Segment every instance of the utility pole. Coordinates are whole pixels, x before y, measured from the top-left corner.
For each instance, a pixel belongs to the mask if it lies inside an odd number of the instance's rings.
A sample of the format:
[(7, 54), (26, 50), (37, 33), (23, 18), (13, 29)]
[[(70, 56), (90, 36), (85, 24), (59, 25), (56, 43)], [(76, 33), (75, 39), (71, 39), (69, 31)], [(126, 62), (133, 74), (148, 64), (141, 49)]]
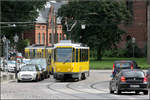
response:
[(2, 57), (2, 43), (1, 36), (1, 32), (0, 34), (0, 57)]
[(148, 20), (147, 25), (148, 23), (147, 28), (147, 59), (149, 66), (150, 64), (150, 1), (148, 2), (147, 11), (147, 18), (148, 18), (147, 22)]

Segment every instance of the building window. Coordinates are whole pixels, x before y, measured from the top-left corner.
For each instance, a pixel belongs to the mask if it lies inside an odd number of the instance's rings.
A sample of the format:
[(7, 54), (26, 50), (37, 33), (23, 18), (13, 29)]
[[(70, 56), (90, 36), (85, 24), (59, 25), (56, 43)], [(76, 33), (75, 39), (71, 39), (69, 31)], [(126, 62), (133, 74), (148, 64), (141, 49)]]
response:
[(38, 28), (40, 28), (40, 26), (35, 26)]
[(51, 43), (51, 33), (49, 33), (49, 43)]
[(38, 44), (40, 44), (40, 32), (38, 35)]
[(129, 10), (133, 16), (133, 1), (132, 0), (128, 0), (126, 1), (127, 9), (128, 10)]
[(42, 39), (42, 44), (44, 44), (45, 38), (45, 36), (43, 32)]
[(59, 33), (59, 40), (61, 40), (61, 33)]
[(130, 13), (132, 17), (131, 18), (128, 22), (127, 20), (127, 24), (132, 24), (133, 22), (133, 15), (134, 17), (133, 8), (133, 1), (131, 0), (127, 0), (126, 3), (127, 9)]
[(55, 33), (55, 38), (54, 36), (55, 42), (56, 44), (58, 41), (58, 33)]

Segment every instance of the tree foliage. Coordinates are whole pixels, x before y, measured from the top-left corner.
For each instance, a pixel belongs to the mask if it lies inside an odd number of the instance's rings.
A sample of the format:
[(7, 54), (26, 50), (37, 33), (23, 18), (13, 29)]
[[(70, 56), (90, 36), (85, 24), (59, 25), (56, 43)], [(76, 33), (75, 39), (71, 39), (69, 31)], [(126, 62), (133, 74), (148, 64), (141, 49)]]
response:
[(14, 35), (14, 34), (18, 33), (18, 35), (19, 35), (25, 31), (23, 30), (26, 30), (31, 29), (34, 25), (34, 23), (33, 23), (36, 19), (38, 17), (38, 13), (39, 13), (37, 9), (39, 9), (43, 8), (45, 3), (46, 3), (47, 0), (18, 0), (14, 1), (16, 0), (8, 1), (10, 0), (4, 0), (2, 1), (1, 2), (1, 22), (30, 22), (32, 23), (30, 24), (20, 23), (21, 24), (16, 24), (16, 27), (12, 27), (11, 25), (13, 24), (2, 24), (1, 27), (1, 34), (6, 36), (7, 38), (12, 39), (12, 38)]
[[(65, 22), (67, 21), (69, 26), (73, 26), (72, 25), (76, 20), (77, 22), (77, 24), (69, 34), (73, 35), (72, 36), (72, 39), (89, 45), (92, 49), (93, 48), (97, 50), (97, 59), (100, 60), (102, 56), (102, 52), (107, 49), (111, 48), (112, 46), (117, 44), (121, 39), (121, 35), (126, 32), (125, 31), (120, 29), (119, 25), (124, 23), (128, 21), (130, 21), (131, 15), (129, 11), (127, 9), (126, 4), (124, 0), (98, 0), (90, 1), (92, 0), (86, 1), (74, 0), (65, 5), (64, 5), (59, 9), (58, 14), (60, 16), (62, 16), (62, 21), (65, 33), (69, 33), (66, 30)], [(81, 24), (85, 24), (87, 26), (86, 27), (83, 31), (81, 28)]]

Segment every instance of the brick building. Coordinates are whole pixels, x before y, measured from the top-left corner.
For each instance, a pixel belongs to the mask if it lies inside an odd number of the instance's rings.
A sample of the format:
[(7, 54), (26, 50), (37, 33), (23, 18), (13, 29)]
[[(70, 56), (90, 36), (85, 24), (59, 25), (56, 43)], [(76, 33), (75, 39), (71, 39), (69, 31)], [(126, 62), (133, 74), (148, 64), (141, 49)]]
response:
[(147, 1), (145, 0), (141, 1), (143, 0), (128, 0), (127, 3), (128, 9), (132, 12), (133, 18), (132, 22), (128, 23), (128, 25), (121, 25), (121, 28), (125, 30), (128, 33), (122, 36), (122, 38), (123, 42), (122, 40), (118, 46), (121, 48), (125, 48), (125, 46), (126, 42), (134, 37), (136, 39), (136, 43), (138, 47), (142, 49), (145, 48), (147, 41)]
[[(133, 19), (131, 23), (130, 21), (128, 25), (121, 25), (119, 26), (127, 32), (127, 33), (122, 36), (122, 41), (118, 45), (118, 47), (123, 48), (125, 48), (126, 45), (125, 45), (127, 41), (133, 37), (136, 38), (136, 43), (138, 47), (142, 49), (145, 48), (147, 40), (147, 1), (145, 0), (126, 0), (127, 5), (128, 9), (132, 12), (133, 16)], [(25, 32), (24, 37), (28, 39), (30, 39), (31, 44), (46, 44), (46, 39), (48, 36), (48, 45), (51, 46), (52, 40), (52, 27), (51, 23), (52, 19), (52, 13), (54, 10), (53, 6), (49, 7), (51, 8), (46, 7), (46, 8), (40, 11), (40, 14), (35, 25), (35, 29), (30, 32)], [(55, 26), (56, 26), (54, 30), (54, 38), (55, 42), (59, 42), (57, 41), (64, 39), (64, 35), (62, 31), (62, 26), (60, 22), (56, 24), (55, 18), (54, 16)], [(46, 34), (47, 24), (47, 19), (49, 19), (48, 22), (48, 34)]]
[(36, 21), (36, 24), (33, 26), (35, 26), (33, 30), (32, 31), (28, 31), (24, 33), (24, 39), (29, 39), (30, 41), (30, 45), (33, 44), (40, 44), (45, 45), (47, 44), (48, 46), (52, 46), (52, 38), (54, 38), (54, 43), (56, 43), (65, 38), (65, 35), (63, 34), (61, 22), (60, 23), (59, 19), (56, 19), (54, 11), (54, 7), (51, 5), (52, 6), (47, 6), (46, 4), (45, 8), (44, 8), (39, 12), (39, 16)]

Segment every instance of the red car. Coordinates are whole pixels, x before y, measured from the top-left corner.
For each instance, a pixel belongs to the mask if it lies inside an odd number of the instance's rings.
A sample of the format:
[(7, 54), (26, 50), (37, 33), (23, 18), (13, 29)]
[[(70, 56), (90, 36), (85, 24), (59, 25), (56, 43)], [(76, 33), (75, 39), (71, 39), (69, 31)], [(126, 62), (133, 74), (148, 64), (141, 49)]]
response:
[(138, 67), (137, 63), (135, 61), (131, 60), (122, 60), (120, 61), (115, 61), (113, 65), (113, 69), (112, 74), (113, 77), (123, 69), (140, 69), (140, 67)]

